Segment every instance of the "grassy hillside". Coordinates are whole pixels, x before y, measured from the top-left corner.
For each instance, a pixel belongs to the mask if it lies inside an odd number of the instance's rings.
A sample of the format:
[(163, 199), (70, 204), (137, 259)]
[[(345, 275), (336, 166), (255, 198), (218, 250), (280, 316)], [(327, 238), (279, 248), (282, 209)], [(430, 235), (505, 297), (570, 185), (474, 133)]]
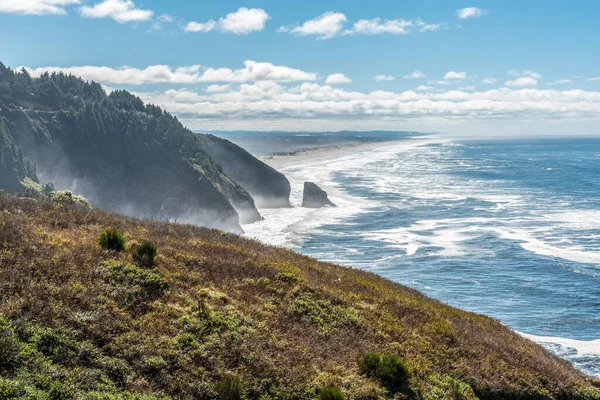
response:
[[(390, 399), (600, 399), (599, 384), (532, 342), (526, 340), (492, 319), (450, 308), (415, 291), (365, 272), (320, 262), (284, 249), (266, 246), (238, 236), (192, 226), (143, 221), (62, 203), (14, 197), (0, 192), (0, 398), (63, 399)], [(127, 242), (124, 251), (105, 250), (98, 242), (99, 234), (109, 228), (123, 231)], [(134, 259), (130, 250), (145, 239), (156, 243), (158, 251), (154, 266)]]

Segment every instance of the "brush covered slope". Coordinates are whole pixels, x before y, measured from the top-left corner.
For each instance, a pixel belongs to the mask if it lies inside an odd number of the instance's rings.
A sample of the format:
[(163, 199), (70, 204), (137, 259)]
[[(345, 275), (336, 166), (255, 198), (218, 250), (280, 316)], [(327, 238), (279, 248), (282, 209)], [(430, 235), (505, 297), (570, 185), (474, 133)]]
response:
[[(38, 177), (45, 182), (52, 182), (57, 189), (68, 189), (87, 198), (97, 207), (129, 215), (187, 222), (241, 232), (240, 223), (251, 223), (261, 218), (250, 195), (238, 184), (223, 173), (221, 167), (205, 153), (196, 135), (184, 127), (175, 117), (153, 105), (146, 105), (138, 98), (125, 91), (115, 91), (107, 96), (100, 85), (62, 74), (45, 74), (38, 78), (31, 78), (26, 71), (15, 72), (0, 63), (0, 135), (9, 137), (25, 156), (36, 163)], [(2, 186), (8, 190), (13, 190), (15, 185)]]
[[(599, 383), (491, 318), (454, 309), (371, 273), (320, 262), (284, 249), (268, 246), (238, 236), (195, 226), (138, 220), (63, 202), (16, 197), (0, 192), (0, 398), (47, 399), (478, 399), (600, 399)], [(149, 248), (153, 256), (141, 264), (140, 249)]]
[(209, 134), (198, 134), (203, 147), (210, 157), (220, 164), (227, 175), (238, 183), (252, 195), (258, 207), (267, 208), (274, 208), (291, 207), (289, 198), (291, 190), (290, 183), (284, 175), (261, 161), (239, 146), (225, 139)]

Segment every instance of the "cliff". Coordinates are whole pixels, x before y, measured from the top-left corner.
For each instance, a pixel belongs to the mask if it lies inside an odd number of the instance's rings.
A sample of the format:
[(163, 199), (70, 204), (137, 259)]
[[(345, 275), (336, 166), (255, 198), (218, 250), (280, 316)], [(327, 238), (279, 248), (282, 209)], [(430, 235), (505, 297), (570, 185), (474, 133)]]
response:
[(240, 184), (243, 188), (249, 192), (256, 202), (257, 206), (263, 208), (271, 208), (290, 207), (290, 184), (285, 176), (261, 161), (242, 148), (227, 140), (212, 135), (200, 134), (198, 136), (203, 147), (210, 157), (221, 165), (225, 174)]
[[(0, 117), (5, 127), (3, 135), (8, 136), (24, 155), (35, 163), (40, 180), (53, 183), (57, 189), (68, 189), (87, 198), (97, 207), (133, 216), (191, 223), (241, 232), (240, 223), (251, 223), (261, 218), (249, 193), (222, 171), (222, 167), (205, 152), (197, 136), (186, 128), (173, 116), (153, 105), (146, 105), (138, 98), (125, 91), (116, 91), (107, 96), (99, 85), (61, 74), (46, 74), (34, 80), (24, 71), (16, 73), (0, 64), (0, 100), (4, 104), (0, 109)], [(15, 191), (16, 186), (10, 183), (2, 188)]]

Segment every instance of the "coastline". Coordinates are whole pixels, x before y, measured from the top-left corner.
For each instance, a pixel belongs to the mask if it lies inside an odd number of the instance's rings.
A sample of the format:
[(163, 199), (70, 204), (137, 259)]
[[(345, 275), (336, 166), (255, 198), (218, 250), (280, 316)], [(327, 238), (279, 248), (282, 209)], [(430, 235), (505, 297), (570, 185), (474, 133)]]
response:
[[(292, 187), (292, 203), (294, 208), (282, 210), (261, 210), (266, 220), (243, 226), (247, 231), (247, 237), (278, 246), (289, 248), (322, 261), (370, 271), (398, 283), (407, 285), (440, 301), (447, 301), (455, 307), (487, 315), (500, 320), (516, 333), (543, 346), (551, 352), (572, 363), (581, 370), (596, 377), (600, 377), (597, 361), (600, 357), (600, 340), (595, 336), (588, 337), (555, 329), (543, 330), (514, 323), (514, 316), (506, 320), (501, 308), (483, 311), (456, 300), (443, 297), (431, 282), (435, 282), (435, 273), (427, 278), (420, 272), (416, 275), (419, 282), (405, 271), (394, 277), (394, 270), (380, 263), (389, 260), (410, 260), (412, 254), (399, 256), (395, 249), (401, 250), (412, 243), (417, 242), (421, 248), (438, 246), (452, 250), (468, 239), (453, 234), (470, 229), (472, 233), (478, 228), (467, 227), (460, 231), (451, 220), (427, 215), (422, 221), (431, 221), (430, 225), (422, 223), (413, 223), (393, 229), (388, 228), (383, 236), (375, 227), (375, 233), (369, 236), (362, 232), (363, 237), (379, 240), (382, 249), (388, 248), (388, 254), (377, 260), (370, 259), (368, 252), (373, 250), (355, 237), (351, 244), (344, 244), (340, 238), (342, 234), (351, 234), (359, 215), (371, 212), (381, 204), (378, 200), (366, 199), (355, 193), (346, 191), (343, 183), (336, 178), (335, 173), (352, 171), (360, 175), (370, 172), (362, 170), (362, 162), (370, 162), (397, 150), (401, 153), (426, 141), (423, 137), (372, 143), (333, 149), (316, 149), (293, 155), (280, 155), (262, 159), (268, 164), (284, 173), (290, 180)], [(303, 181), (313, 181), (326, 190), (338, 208), (306, 209), (299, 207)], [(490, 211), (486, 217), (490, 222), (503, 224), (501, 217), (497, 217), (495, 203), (507, 208), (511, 202), (497, 193), (495, 189), (488, 193), (483, 186), (481, 193), (468, 186), (468, 192), (488, 202)], [(421, 190), (402, 191), (429, 202), (436, 198), (443, 202), (460, 204), (462, 193), (448, 193), (445, 186), (436, 186), (433, 181), (432, 193), (421, 194)], [(529, 252), (532, 258), (546, 256), (525, 243), (519, 246)], [(321, 246), (312, 238), (329, 236), (328, 246)], [(519, 240), (523, 237), (512, 231), (513, 235), (498, 238), (504, 241)], [(482, 285), (479, 280), (464, 281), (475, 288)], [(448, 263), (456, 262), (459, 253), (448, 256)], [(457, 187), (464, 187), (465, 182), (456, 177)], [(340, 226), (349, 221), (351, 227), (346, 231)], [(380, 220), (380, 226), (385, 226), (386, 221)], [(338, 224), (334, 230), (327, 227)], [(428, 188), (426, 183), (417, 187)], [(471, 166), (460, 164), (467, 170)], [(361, 259), (360, 252), (367, 254)], [(419, 176), (412, 173), (406, 176)], [(345, 249), (353, 247), (358, 250)]]
[(338, 157), (344, 156), (351, 153), (366, 151), (395, 145), (406, 142), (410, 139), (398, 139), (394, 140), (385, 141), (351, 145), (341, 145), (337, 148), (316, 148), (311, 150), (307, 150), (297, 154), (283, 155), (275, 155), (260, 157), (260, 160), (272, 167), (278, 169), (293, 165), (301, 164), (307, 161), (313, 161)]

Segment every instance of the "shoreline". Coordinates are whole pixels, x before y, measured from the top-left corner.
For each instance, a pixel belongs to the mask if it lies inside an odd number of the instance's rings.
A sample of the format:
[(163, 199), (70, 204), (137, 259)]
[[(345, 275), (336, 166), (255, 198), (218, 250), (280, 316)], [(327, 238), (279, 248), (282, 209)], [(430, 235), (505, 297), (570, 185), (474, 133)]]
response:
[(300, 153), (291, 155), (275, 155), (260, 157), (258, 158), (268, 165), (276, 169), (283, 168), (292, 165), (297, 165), (307, 161), (312, 161), (337, 157), (356, 152), (360, 152), (385, 147), (391, 146), (406, 142), (410, 139), (397, 139), (395, 140), (383, 141), (352, 145), (341, 145), (337, 148), (317, 148), (310, 150), (303, 151)]

